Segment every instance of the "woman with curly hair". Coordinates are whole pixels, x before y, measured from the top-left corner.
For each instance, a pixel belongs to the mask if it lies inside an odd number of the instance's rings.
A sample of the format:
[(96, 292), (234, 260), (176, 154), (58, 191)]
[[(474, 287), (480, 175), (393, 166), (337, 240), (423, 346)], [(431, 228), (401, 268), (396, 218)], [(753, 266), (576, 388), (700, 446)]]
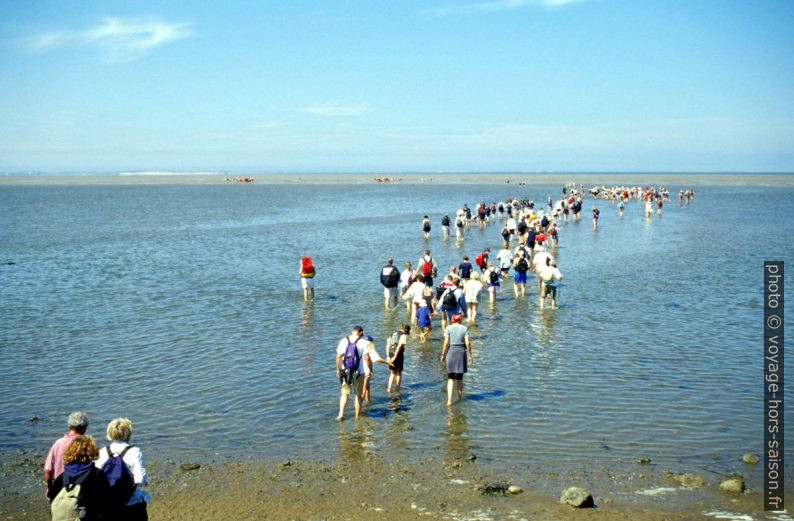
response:
[(94, 461), (99, 457), (99, 450), (95, 444), (92, 437), (87, 435), (81, 435), (74, 438), (64, 453), (63, 457), (64, 465), (64, 472), (51, 481), (48, 487), (47, 496), (51, 503), (53, 520), (61, 519), (62, 504), (58, 494), (65, 488), (65, 493), (73, 490), (76, 485), (80, 485), (80, 492), (79, 509), (84, 510), (81, 519), (92, 521), (109, 519), (106, 515), (108, 505), (106, 503), (110, 490), (107, 478), (103, 472), (95, 466)]

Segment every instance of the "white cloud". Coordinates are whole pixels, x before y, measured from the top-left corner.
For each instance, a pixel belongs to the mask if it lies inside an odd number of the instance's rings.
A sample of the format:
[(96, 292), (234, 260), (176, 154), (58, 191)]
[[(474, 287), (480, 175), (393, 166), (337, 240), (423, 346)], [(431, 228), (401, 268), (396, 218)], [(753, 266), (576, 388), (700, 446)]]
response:
[(297, 112), (305, 113), (317, 116), (326, 117), (339, 117), (360, 116), (374, 111), (373, 107), (367, 104), (349, 105), (327, 104), (320, 104), (307, 107), (301, 107), (294, 109)]
[(461, 13), (477, 13), (509, 10), (529, 6), (538, 6), (551, 8), (564, 6), (581, 2), (587, 0), (493, 0), (489, 1), (461, 4), (449, 4), (434, 9), (433, 13), (440, 16)]
[(131, 21), (114, 18), (107, 18), (97, 26), (81, 31), (71, 31), (63, 30), (35, 35), (28, 42), (29, 51), (42, 53), (69, 46), (93, 46), (104, 51), (107, 58), (114, 60), (126, 60), (139, 58), (149, 50), (173, 41), (192, 36), (191, 24), (168, 23), (153, 19)]

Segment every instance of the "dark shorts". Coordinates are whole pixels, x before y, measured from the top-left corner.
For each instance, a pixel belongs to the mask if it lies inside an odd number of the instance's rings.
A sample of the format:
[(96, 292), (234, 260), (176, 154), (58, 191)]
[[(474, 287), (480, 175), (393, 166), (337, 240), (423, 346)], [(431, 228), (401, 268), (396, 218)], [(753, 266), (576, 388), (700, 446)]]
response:
[(556, 298), (556, 286), (544, 285), (543, 288), (542, 297), (546, 297), (550, 295), (555, 298)]
[(390, 369), (394, 372), (402, 372), (404, 367), (404, 352), (394, 359), (393, 363), (393, 367)]
[(429, 226), (424, 226), (423, 229), (424, 232), (429, 232), (431, 231), (431, 227)]
[(462, 380), (463, 378), (463, 373), (448, 373), (448, 379), (453, 380)]

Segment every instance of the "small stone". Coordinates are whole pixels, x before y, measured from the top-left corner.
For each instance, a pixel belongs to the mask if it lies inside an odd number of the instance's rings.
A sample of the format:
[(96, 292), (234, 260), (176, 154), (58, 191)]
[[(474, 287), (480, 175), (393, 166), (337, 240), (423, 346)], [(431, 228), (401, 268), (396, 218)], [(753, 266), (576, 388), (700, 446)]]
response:
[(644, 457), (637, 460), (636, 461), (637, 464), (642, 465), (647, 465), (651, 463), (651, 462), (650, 458)]
[(467, 456), (467, 461), (474, 461), (478, 458), (477, 457), (474, 453), (470, 453), (468, 457)]
[(742, 459), (745, 464), (755, 464), (759, 462), (760, 460), (759, 456), (756, 455), (751, 453), (746, 453), (748, 454), (744, 454)]
[(523, 489), (519, 486), (515, 485), (510, 485), (508, 488), (508, 492), (511, 494), (518, 494), (523, 493)]
[(699, 488), (705, 485), (705, 479), (701, 476), (698, 475), (685, 473), (676, 476), (672, 478), (683, 486), (693, 488)]
[(181, 464), (180, 465), (180, 469), (184, 471), (187, 471), (196, 470), (200, 468), (200, 464), (194, 463), (183, 463)]
[(32, 417), (33, 418), (28, 419), (28, 422), (32, 423), (36, 423), (40, 421), (40, 418), (36, 416)]
[(742, 493), (745, 489), (745, 484), (743, 479), (737, 478), (731, 478), (725, 480), (720, 483), (719, 487), (720, 491), (730, 494), (738, 495)]
[(567, 504), (575, 508), (591, 508), (595, 506), (592, 495), (585, 489), (578, 487), (568, 487), (562, 494), (560, 500), (561, 503)]
[(281, 464), (281, 467), (285, 468), (291, 466), (292, 464), (292, 462), (290, 461), (286, 461)]

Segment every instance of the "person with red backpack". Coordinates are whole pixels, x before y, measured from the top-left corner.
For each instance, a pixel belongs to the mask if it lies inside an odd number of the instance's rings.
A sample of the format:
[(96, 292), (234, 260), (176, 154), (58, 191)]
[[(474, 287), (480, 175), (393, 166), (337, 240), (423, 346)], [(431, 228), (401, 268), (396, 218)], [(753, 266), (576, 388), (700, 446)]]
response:
[(437, 274), (437, 267), (433, 259), (430, 255), (430, 250), (424, 250), (424, 254), (417, 265), (417, 272), (422, 275), (424, 284), (429, 287), (433, 287), (433, 279)]
[(489, 248), (485, 248), (482, 253), (478, 254), (475, 258), (475, 263), (481, 271), (481, 273), (485, 271), (488, 265), (490, 250)]
[(304, 301), (309, 301), (309, 291), (311, 294), (311, 299), (313, 302), (315, 297), (314, 282), (314, 278), (316, 274), (316, 271), (310, 256), (305, 256), (301, 258), (299, 273), (301, 280), (301, 284), (303, 291)]

